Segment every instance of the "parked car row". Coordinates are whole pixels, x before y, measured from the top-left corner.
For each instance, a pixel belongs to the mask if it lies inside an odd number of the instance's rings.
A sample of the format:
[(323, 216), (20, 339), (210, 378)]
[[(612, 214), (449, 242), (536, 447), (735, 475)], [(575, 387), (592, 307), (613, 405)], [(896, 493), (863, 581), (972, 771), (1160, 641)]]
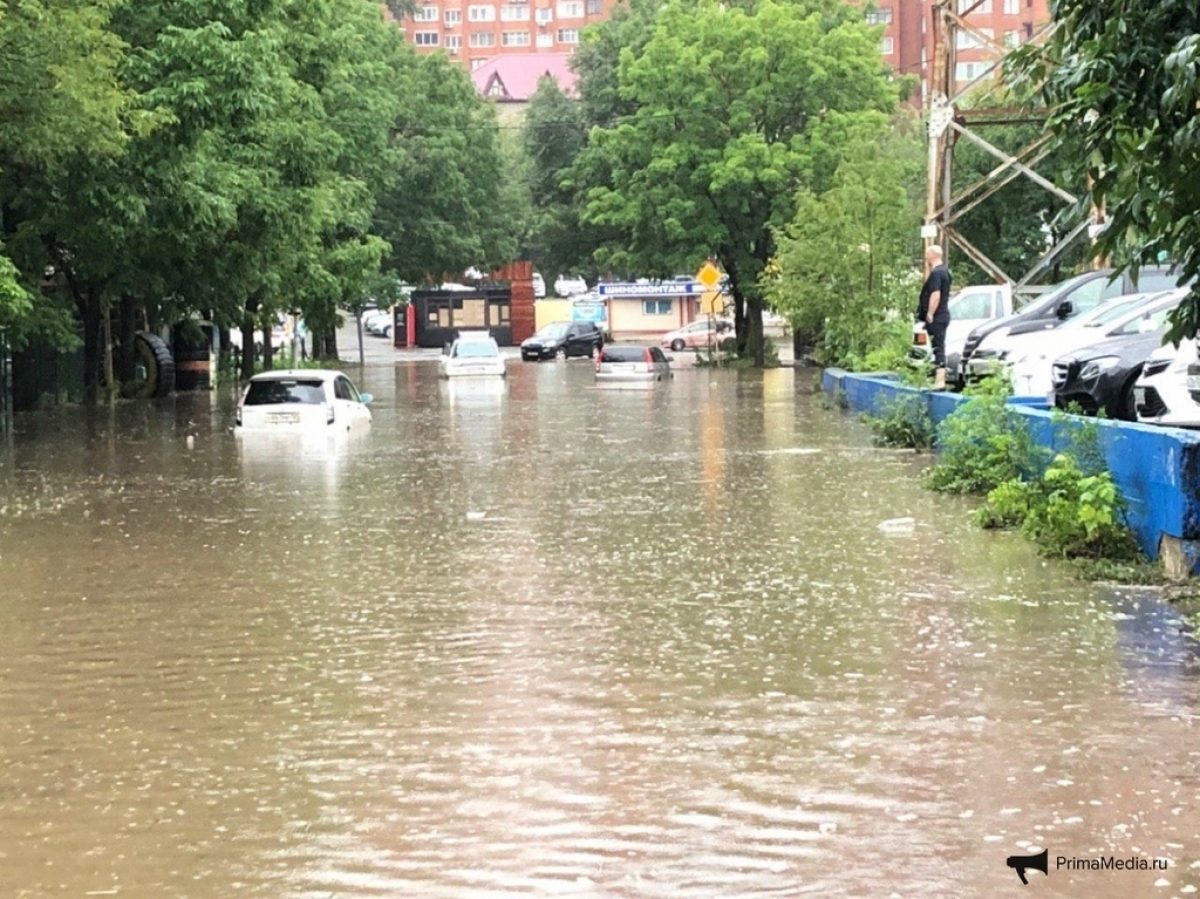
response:
[[(1190, 286), (1176, 287), (1177, 276), (1165, 267), (1142, 269), (1136, 281), (1127, 274), (1113, 279), (1111, 270), (1085, 273), (1060, 284), (1018, 313), (994, 317), (974, 325), (963, 344), (957, 366), (947, 359), (960, 384), (1005, 371), (1018, 395), (1043, 396), (1060, 408), (1077, 407), (1085, 413), (1164, 424), (1200, 427), (1200, 370), (1194, 341), (1185, 341), (1178, 347), (1163, 343), (1171, 314), (1190, 293)], [(959, 298), (973, 287), (950, 299), (953, 321)], [(947, 339), (948, 356), (955, 348)]]

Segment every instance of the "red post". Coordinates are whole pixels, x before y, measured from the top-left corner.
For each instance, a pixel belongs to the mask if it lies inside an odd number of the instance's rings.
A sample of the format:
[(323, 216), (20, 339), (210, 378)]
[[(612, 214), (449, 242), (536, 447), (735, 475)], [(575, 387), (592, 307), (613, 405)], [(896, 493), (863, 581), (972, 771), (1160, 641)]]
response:
[(410, 348), (416, 346), (416, 306), (410, 303), (407, 308), (406, 313), (406, 346)]

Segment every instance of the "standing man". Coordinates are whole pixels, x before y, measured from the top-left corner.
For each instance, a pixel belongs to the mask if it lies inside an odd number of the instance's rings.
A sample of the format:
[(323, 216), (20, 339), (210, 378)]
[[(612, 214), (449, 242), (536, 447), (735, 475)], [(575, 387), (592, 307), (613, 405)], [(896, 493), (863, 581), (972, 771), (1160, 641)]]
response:
[(935, 364), (935, 390), (944, 390), (946, 386), (945, 338), (950, 319), (948, 304), (951, 285), (951, 275), (943, 260), (943, 252), (940, 246), (932, 245), (925, 250), (925, 261), (928, 274), (921, 290), (917, 315), (918, 320), (924, 323), (930, 340)]

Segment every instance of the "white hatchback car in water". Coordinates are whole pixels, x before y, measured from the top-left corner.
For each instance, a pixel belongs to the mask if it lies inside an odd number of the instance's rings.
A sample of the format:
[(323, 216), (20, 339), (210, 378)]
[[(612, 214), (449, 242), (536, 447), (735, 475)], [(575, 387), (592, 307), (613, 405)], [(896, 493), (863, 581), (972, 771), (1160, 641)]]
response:
[(311, 369), (264, 372), (251, 378), (237, 407), (236, 422), (238, 432), (337, 431), (341, 432), (368, 427), (372, 420), (372, 415), (367, 405), (372, 399), (370, 394), (360, 394), (352, 382), (340, 371)]
[(439, 361), (441, 377), (446, 378), (481, 376), (504, 377), (506, 373), (505, 361), (494, 338), (486, 331), (471, 332), (465, 331), (459, 333), (458, 337), (444, 352)]

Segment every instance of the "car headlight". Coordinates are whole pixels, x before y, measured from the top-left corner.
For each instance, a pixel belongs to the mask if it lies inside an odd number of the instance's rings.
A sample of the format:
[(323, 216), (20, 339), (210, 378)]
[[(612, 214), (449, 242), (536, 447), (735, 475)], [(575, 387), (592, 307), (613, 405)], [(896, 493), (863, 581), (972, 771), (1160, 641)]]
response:
[(1082, 368), (1080, 376), (1082, 380), (1090, 380), (1098, 378), (1101, 374), (1117, 365), (1119, 361), (1119, 357), (1113, 356), (1106, 356), (1093, 359), (1087, 362)]

